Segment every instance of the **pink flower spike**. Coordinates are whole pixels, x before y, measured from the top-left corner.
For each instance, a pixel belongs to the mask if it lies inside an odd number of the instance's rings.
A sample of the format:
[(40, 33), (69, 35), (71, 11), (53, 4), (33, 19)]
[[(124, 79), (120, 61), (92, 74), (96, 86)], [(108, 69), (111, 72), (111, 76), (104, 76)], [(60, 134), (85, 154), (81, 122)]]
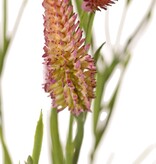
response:
[(91, 101), (94, 97), (94, 89), (96, 85), (95, 77), (96, 69), (94, 63), (94, 61), (89, 54), (88, 56), (89, 45), (84, 44), (85, 40), (82, 36), (82, 31), (79, 26), (79, 21), (77, 20), (77, 16), (73, 11), (73, 7), (69, 4), (69, 0), (43, 0), (43, 6), (45, 10), (43, 18), (44, 18), (44, 34), (45, 38), (44, 55), (43, 54), (45, 69), (45, 81), (44, 88), (45, 92), (48, 92), (52, 100), (52, 107), (57, 109), (58, 112), (61, 111), (67, 107), (71, 113), (77, 116), (82, 112), (86, 111), (90, 111)]
[(95, 12), (95, 10), (99, 10), (100, 12), (100, 8), (103, 9), (107, 10), (107, 6), (112, 6), (110, 5), (116, 3), (113, 1), (118, 1), (116, 0), (84, 0), (82, 4), (83, 11), (84, 10), (87, 12)]

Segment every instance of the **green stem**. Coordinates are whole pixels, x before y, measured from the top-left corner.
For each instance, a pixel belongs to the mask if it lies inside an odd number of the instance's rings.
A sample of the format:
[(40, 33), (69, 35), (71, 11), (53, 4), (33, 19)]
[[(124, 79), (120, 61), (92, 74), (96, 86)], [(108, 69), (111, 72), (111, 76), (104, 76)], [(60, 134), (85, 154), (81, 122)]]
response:
[(79, 157), (80, 152), (83, 139), (84, 133), (84, 126), (86, 118), (86, 113), (82, 113), (81, 115), (76, 118), (77, 122), (77, 133), (74, 141), (74, 145), (75, 151), (73, 157), (73, 163), (71, 164), (77, 164)]
[(3, 53), (5, 48), (6, 48), (7, 36), (7, 0), (3, 0), (3, 48), (4, 46)]
[(84, 24), (85, 16), (85, 12), (83, 11), (81, 12), (80, 21), (80, 27), (83, 28)]
[(117, 58), (114, 58), (114, 59), (110, 65), (110, 66), (107, 67), (103, 73), (98, 72), (97, 75), (97, 81), (96, 94), (96, 98), (94, 102), (94, 106), (93, 121), (93, 129), (95, 136), (96, 134), (96, 130), (98, 121), (101, 108), (101, 104), (102, 98), (104, 91), (105, 86), (107, 82), (107, 81), (112, 74), (112, 73), (116, 67), (116, 66), (118, 63), (119, 62)]
[(0, 140), (2, 144), (3, 154), (3, 160), (4, 162), (2, 163), (7, 164), (12, 164), (10, 154), (9, 156), (9, 152), (6, 145), (4, 135), (3, 128), (3, 124), (2, 109), (2, 101), (1, 97), (2, 99), (1, 94), (1, 76), (0, 78)]
[(2, 104), (1, 91), (1, 76), (0, 79), (0, 127), (2, 132), (3, 130), (3, 122), (2, 109)]
[(92, 151), (90, 156), (91, 164), (94, 162), (94, 157), (98, 146), (101, 140), (103, 135), (104, 135), (110, 121), (111, 117), (113, 113), (114, 107), (116, 100), (119, 90), (119, 89), (121, 85), (124, 74), (125, 71), (128, 64), (130, 58), (127, 58), (127, 60), (124, 64), (123, 67), (124, 65), (122, 72), (120, 76), (120, 78), (116, 87), (107, 107), (109, 110), (109, 111), (106, 121), (102, 127), (98, 128), (98, 127), (96, 128), (95, 137), (95, 143)]
[(0, 76), (1, 76), (3, 65), (4, 58), (6, 54), (6, 51), (8, 46), (7, 31), (7, 0), (3, 0), (3, 28), (2, 26), (3, 32), (3, 37), (2, 46), (0, 54)]
[(73, 121), (74, 119), (72, 113), (70, 116), (69, 127), (67, 140), (66, 147), (66, 164), (72, 164), (74, 149), (74, 147), (72, 139), (73, 127)]
[(86, 38), (86, 43), (91, 43), (92, 35), (92, 29), (95, 15), (95, 13), (91, 13), (89, 16), (88, 25), (87, 24)]
[(2, 144), (3, 154), (4, 159), (3, 157), (3, 159), (5, 164), (10, 164), (12, 163), (11, 160), (7, 147), (5, 142), (3, 129), (3, 123), (2, 108), (2, 102), (1, 87), (1, 76), (3, 65), (4, 55), (5, 57), (7, 46), (8, 45), (7, 42), (8, 42), (7, 39), (7, 0), (3, 0), (3, 48), (1, 48), (0, 57), (0, 139)]
[(76, 5), (77, 11), (80, 17), (82, 10), (81, 8), (82, 0), (77, 0), (75, 1), (74, 1)]
[(55, 108), (51, 110), (50, 125), (51, 138), (52, 144), (52, 156), (53, 164), (62, 164), (64, 163), (64, 159), (63, 152), (61, 144), (60, 139), (58, 128), (58, 114)]

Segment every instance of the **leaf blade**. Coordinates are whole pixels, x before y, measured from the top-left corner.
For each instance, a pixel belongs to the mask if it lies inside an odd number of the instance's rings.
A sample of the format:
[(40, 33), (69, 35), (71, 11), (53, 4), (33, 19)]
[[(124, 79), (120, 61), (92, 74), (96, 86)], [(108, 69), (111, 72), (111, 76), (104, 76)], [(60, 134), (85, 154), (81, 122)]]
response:
[(38, 164), (39, 159), (42, 145), (43, 133), (43, 125), (42, 114), (42, 110), (40, 114), (40, 115), (36, 128), (34, 139), (34, 143), (33, 150), (32, 154), (33, 164)]

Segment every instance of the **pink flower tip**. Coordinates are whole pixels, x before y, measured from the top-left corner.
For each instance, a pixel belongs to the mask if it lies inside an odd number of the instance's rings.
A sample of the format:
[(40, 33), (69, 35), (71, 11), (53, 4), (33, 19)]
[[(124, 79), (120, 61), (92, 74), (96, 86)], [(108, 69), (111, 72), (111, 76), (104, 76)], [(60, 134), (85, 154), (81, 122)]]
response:
[(107, 10), (107, 6), (112, 6), (110, 5), (116, 3), (113, 1), (118, 1), (116, 0), (84, 0), (82, 4), (82, 9), (86, 11), (87, 12), (96, 12), (94, 11), (103, 9)]

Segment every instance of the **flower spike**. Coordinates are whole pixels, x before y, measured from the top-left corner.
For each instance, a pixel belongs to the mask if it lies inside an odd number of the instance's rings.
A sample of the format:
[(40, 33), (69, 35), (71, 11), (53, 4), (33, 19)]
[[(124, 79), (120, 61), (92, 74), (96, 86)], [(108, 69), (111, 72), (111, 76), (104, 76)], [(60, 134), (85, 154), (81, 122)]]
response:
[(113, 1), (117, 1), (118, 0), (84, 0), (82, 4), (83, 11), (84, 10), (88, 12), (95, 12), (95, 10), (99, 10), (100, 12), (100, 8), (103, 9), (107, 10), (107, 6), (112, 6), (110, 5), (116, 3)]
[(69, 0), (43, 0), (43, 6), (45, 10), (44, 15), (44, 34), (45, 38), (44, 55), (43, 54), (45, 69), (45, 82), (44, 86), (45, 92), (48, 92), (53, 100), (52, 103), (52, 107), (60, 111), (67, 107), (74, 115), (78, 115), (84, 111), (90, 111), (91, 101), (94, 97), (94, 89), (96, 85), (95, 76), (96, 70), (93, 58), (87, 54), (89, 46), (84, 44), (85, 39), (82, 38), (82, 31), (79, 27), (79, 21), (76, 21), (77, 15), (73, 11), (73, 7), (69, 4)]

